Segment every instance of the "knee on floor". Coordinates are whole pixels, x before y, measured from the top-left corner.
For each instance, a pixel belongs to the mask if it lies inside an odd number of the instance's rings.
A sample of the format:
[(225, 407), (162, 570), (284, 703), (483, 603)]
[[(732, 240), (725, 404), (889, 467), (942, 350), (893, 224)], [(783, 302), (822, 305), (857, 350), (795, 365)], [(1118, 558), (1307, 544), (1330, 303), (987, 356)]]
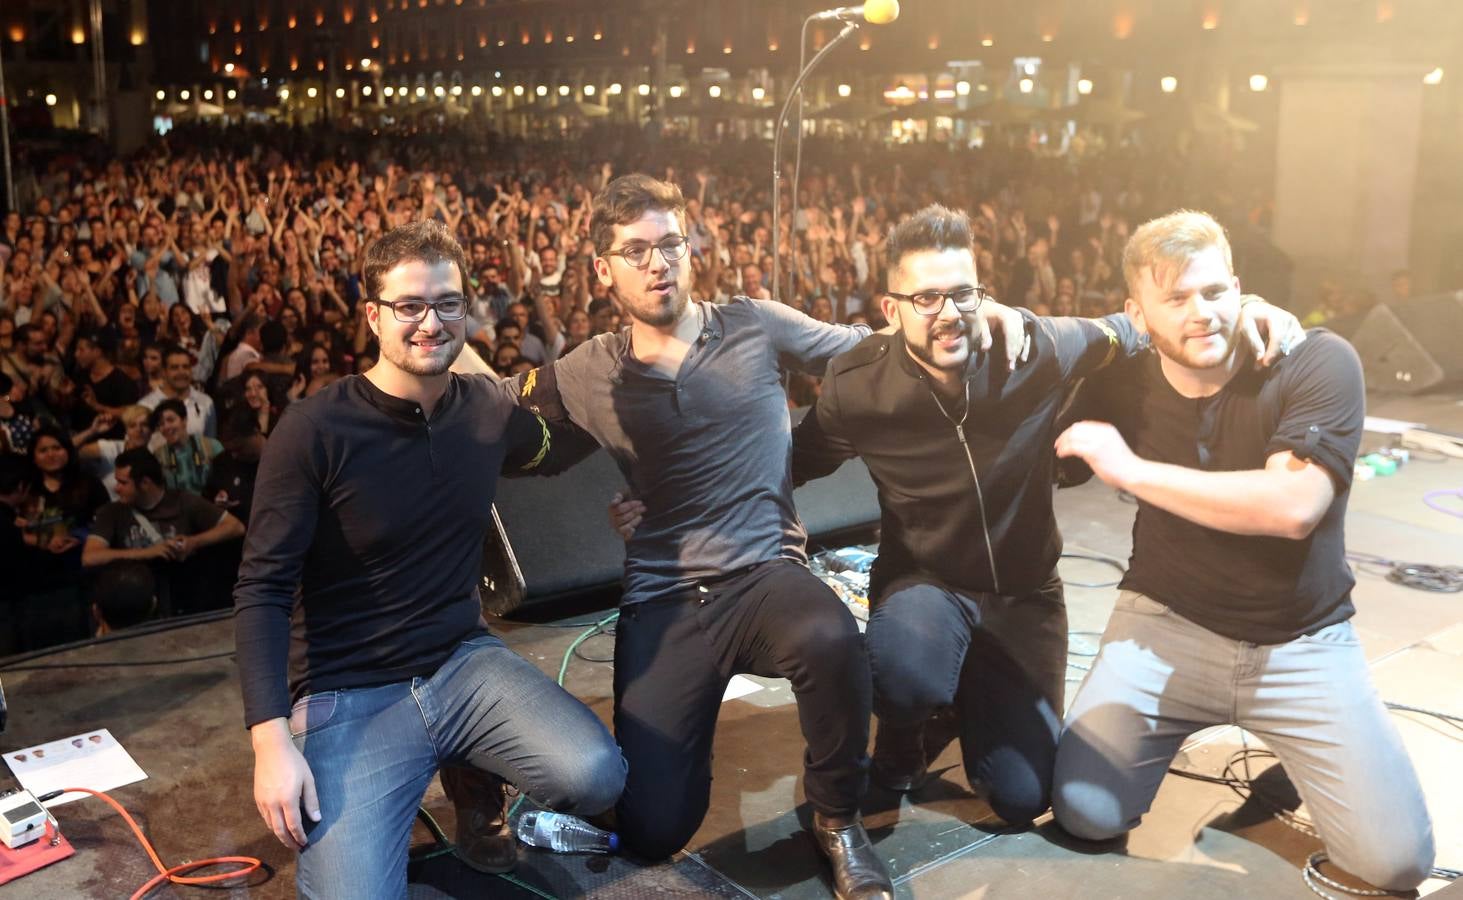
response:
[(619, 798), (625, 784), (626, 764), (617, 746), (611, 744), (589, 748), (573, 748), (575, 752), (564, 759), (559, 771), (549, 788), (554, 796), (545, 803), (552, 808), (580, 815), (595, 815), (612, 807)]
[(1118, 799), (1112, 792), (1088, 784), (1070, 783), (1055, 785), (1051, 801), (1052, 810), (1057, 822), (1066, 832), (1080, 839), (1094, 842), (1111, 840), (1128, 832), (1132, 827)]

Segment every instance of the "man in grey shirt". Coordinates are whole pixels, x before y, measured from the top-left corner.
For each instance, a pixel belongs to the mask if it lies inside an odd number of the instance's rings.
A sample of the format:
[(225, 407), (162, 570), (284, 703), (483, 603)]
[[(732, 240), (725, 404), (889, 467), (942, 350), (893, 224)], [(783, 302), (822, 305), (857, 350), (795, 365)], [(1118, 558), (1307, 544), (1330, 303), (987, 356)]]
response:
[[(858, 806), (866, 781), (871, 676), (856, 622), (837, 596), (806, 569), (805, 533), (792, 504), (790, 419), (781, 379), (786, 369), (821, 375), (828, 361), (868, 336), (868, 328), (822, 324), (779, 303), (739, 298), (723, 306), (691, 300), (682, 194), (674, 185), (633, 174), (612, 181), (595, 200), (591, 228), (599, 280), (615, 288), (632, 327), (615, 334), (602, 334), (553, 363), (509, 382), (520, 403), (552, 421), (570, 421), (590, 433), (613, 457), (647, 511), (630, 542), (615, 657), (615, 733), (631, 771), (617, 811), (619, 832), (629, 850), (654, 860), (678, 851), (699, 827), (709, 804), (712, 739), (722, 696), (731, 675), (742, 672), (790, 679), (806, 743), (804, 786), (813, 814), (813, 837), (832, 865), (836, 892), (841, 899), (892, 897), (891, 881), (859, 821)], [(1013, 324), (1005, 334), (1022, 338), (1019, 316), (992, 303), (983, 320)]]

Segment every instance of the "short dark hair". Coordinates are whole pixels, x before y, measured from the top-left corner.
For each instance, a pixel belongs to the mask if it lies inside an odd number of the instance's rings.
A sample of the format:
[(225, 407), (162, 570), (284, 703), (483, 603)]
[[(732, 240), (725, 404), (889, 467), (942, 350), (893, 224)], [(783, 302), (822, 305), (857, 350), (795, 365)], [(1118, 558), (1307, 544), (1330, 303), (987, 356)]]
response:
[(183, 402), (175, 398), (167, 398), (158, 403), (150, 417), (150, 425), (154, 431), (158, 430), (162, 415), (166, 412), (172, 412), (186, 422), (188, 417), (187, 409)]
[(120, 629), (141, 623), (152, 617), (156, 609), (156, 581), (150, 566), (145, 563), (123, 561), (105, 566), (97, 577), (93, 595), (98, 617), (112, 629)]
[(95, 330), (89, 330), (76, 336), (76, 342), (85, 341), (98, 350), (103, 356), (109, 360), (113, 359), (116, 349), (116, 341), (108, 333)]
[(650, 209), (674, 212), (684, 228), (685, 200), (679, 187), (672, 183), (660, 180), (644, 174), (635, 173), (622, 176), (609, 182), (593, 200), (590, 234), (596, 253), (602, 254), (611, 249), (614, 237), (614, 226), (635, 223)]
[(919, 210), (906, 220), (891, 228), (886, 245), (888, 271), (894, 270), (906, 255), (917, 252), (933, 250), (961, 249), (974, 251), (974, 239), (969, 218), (966, 213), (937, 204), (932, 204)]
[(9, 394), (13, 387), (14, 383), (10, 376), (0, 371), (0, 398)]
[(148, 479), (160, 487), (166, 486), (161, 463), (146, 447), (137, 447), (123, 452), (117, 456), (114, 462), (114, 470), (125, 468), (129, 469), (132, 480), (136, 482), (142, 479)]
[(165, 367), (169, 357), (181, 355), (189, 358), (191, 363), (192, 355), (188, 350), (177, 344), (171, 343), (166, 343), (161, 346), (161, 359)]
[(272, 319), (259, 326), (260, 341), (262, 352), (266, 354), (276, 354), (288, 344), (288, 332), (282, 322)]
[(453, 263), (457, 267), (464, 290), (468, 289), (466, 258), (460, 244), (443, 223), (434, 219), (409, 223), (386, 232), (367, 248), (363, 272), (367, 298), (379, 299), (385, 274), (402, 263), (412, 261), (434, 264), (445, 261)]

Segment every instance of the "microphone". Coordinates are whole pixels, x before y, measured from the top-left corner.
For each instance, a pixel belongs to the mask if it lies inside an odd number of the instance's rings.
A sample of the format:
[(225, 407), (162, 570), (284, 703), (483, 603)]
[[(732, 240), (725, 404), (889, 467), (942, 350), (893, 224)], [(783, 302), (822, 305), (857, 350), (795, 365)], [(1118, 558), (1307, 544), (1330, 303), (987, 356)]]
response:
[(841, 7), (814, 13), (809, 19), (813, 21), (832, 21), (855, 22), (862, 20), (875, 25), (887, 24), (897, 19), (900, 11), (898, 0), (871, 0), (861, 6)]

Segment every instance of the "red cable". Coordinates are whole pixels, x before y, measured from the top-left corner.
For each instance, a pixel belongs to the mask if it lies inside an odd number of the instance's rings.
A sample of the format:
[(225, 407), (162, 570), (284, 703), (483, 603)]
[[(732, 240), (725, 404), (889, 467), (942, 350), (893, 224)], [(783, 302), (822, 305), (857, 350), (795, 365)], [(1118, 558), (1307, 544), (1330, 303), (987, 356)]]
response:
[[(139, 900), (156, 887), (166, 882), (183, 885), (203, 885), (243, 877), (252, 873), (263, 865), (260, 859), (242, 856), (227, 856), (194, 861), (169, 868), (164, 865), (154, 848), (130, 814), (116, 801), (104, 792), (81, 787), (69, 787), (61, 790), (90, 794), (100, 798), (113, 807), (129, 825), (159, 873), (131, 895), (131, 900)], [(227, 872), (204, 876), (184, 876), (182, 873), (225, 863), (240, 863), (241, 868)]]

